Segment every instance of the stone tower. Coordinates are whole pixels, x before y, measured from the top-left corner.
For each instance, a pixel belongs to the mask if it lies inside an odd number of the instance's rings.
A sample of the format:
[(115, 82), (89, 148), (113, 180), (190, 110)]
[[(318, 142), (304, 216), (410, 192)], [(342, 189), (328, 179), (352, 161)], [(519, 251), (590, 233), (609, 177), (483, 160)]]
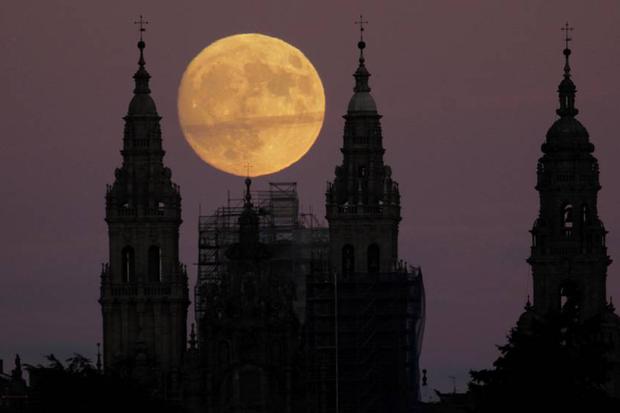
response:
[(354, 75), (355, 81), (354, 94), (350, 100), (345, 118), (342, 165), (336, 167), (334, 183), (329, 185), (326, 196), (326, 217), (329, 223), (330, 239), (330, 260), (334, 271), (344, 274), (359, 272), (375, 273), (394, 270), (398, 256), (398, 226), (401, 219), (400, 212), (400, 197), (397, 183), (391, 179), (391, 168), (383, 163), (384, 151), (380, 119), (374, 99), (370, 93), (369, 80), (370, 74), (366, 68), (364, 54), (365, 42), (361, 39), (358, 45), (360, 52), (359, 65)]
[(138, 70), (133, 77), (135, 81), (134, 95), (130, 103), (125, 120), (121, 167), (115, 170), (115, 183), (106, 189), (106, 216), (109, 238), (109, 263), (104, 265), (101, 277), (101, 304), (103, 316), (104, 350), (104, 366), (107, 371), (124, 369), (138, 378), (159, 381), (151, 384), (169, 393), (173, 379), (181, 364), (186, 345), (186, 321), (189, 302), (186, 270), (179, 260), (179, 229), (181, 222), (181, 198), (178, 186), (172, 182), (170, 169), (164, 166), (160, 121), (149, 87), (150, 76), (145, 67), (144, 52), (145, 44), (141, 37), (138, 46), (140, 53)]
[[(334, 182), (328, 184), (326, 195), (326, 216), (329, 226), (329, 274), (311, 278), (308, 288), (308, 333), (310, 373), (310, 411), (369, 412), (409, 412), (418, 396), (418, 360), (423, 318), (423, 286), (419, 269), (406, 266), (398, 257), (398, 229), (401, 218), (399, 189), (392, 177), (391, 168), (383, 163), (384, 148), (379, 114), (369, 86), (370, 74), (366, 68), (364, 53), (366, 45), (362, 37), (359, 42), (359, 64), (354, 76), (355, 80), (354, 93), (348, 105), (345, 121), (341, 165), (336, 167)], [(330, 355), (329, 348), (336, 350)]]
[(564, 75), (558, 89), (559, 99), (558, 119), (552, 125), (541, 148), (544, 155), (538, 160), (536, 189), (539, 193), (540, 204), (539, 213), (531, 231), (532, 237), (531, 256), (527, 259), (532, 269), (534, 301), (526, 306), (526, 311), (519, 320), (519, 328), (528, 330), (534, 320), (544, 321), (556, 317), (581, 323), (596, 322), (600, 330), (599, 338), (604, 340), (612, 347), (609, 359), (613, 364), (609, 391), (616, 396), (620, 396), (620, 320), (607, 300), (606, 287), (607, 269), (611, 262), (605, 243), (606, 230), (598, 215), (597, 196), (600, 189), (598, 160), (593, 156), (594, 146), (590, 141), (588, 131), (576, 118), (578, 111), (575, 105), (576, 88), (571, 78), (570, 56), (571, 52), (567, 45), (563, 52), (565, 57)]
[(531, 255), (528, 261), (532, 268), (534, 291), (534, 307), (537, 313), (544, 315), (572, 311), (583, 321), (607, 309), (606, 285), (607, 268), (611, 262), (605, 243), (606, 230), (598, 216), (597, 195), (601, 187), (599, 183), (599, 168), (597, 160), (593, 155), (594, 147), (585, 128), (576, 118), (578, 111), (575, 106), (576, 87), (571, 78), (571, 69), (569, 63), (570, 49), (566, 48), (564, 52), (565, 58), (564, 76), (558, 88), (560, 108), (556, 111), (559, 116), (547, 133), (546, 140), (542, 146), (543, 156), (538, 160), (536, 186), (540, 199), (539, 215), (533, 226)]

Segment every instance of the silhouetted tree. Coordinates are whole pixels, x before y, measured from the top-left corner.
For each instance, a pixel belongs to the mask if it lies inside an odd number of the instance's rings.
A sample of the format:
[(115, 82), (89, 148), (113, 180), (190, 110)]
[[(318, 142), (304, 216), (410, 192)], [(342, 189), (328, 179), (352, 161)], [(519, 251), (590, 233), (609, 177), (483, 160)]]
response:
[(605, 391), (604, 387), (607, 381), (609, 366), (605, 356), (607, 348), (597, 336), (598, 326), (596, 319), (584, 324), (578, 324), (564, 316), (543, 322), (534, 320), (526, 331), (517, 328), (511, 329), (506, 346), (498, 346), (501, 356), (493, 363), (494, 369), (470, 371), (472, 380), (469, 387), (477, 412), (518, 412), (541, 411), (553, 412), (568, 411), (594, 411), (599, 412), (620, 411), (618, 401), (610, 398)]
[(97, 370), (89, 359), (79, 354), (75, 354), (66, 360), (66, 365), (59, 361), (54, 355), (50, 354), (46, 358), (50, 362), (46, 365), (26, 366), (30, 376), (30, 387), (31, 412), (49, 412), (53, 411), (70, 412), (89, 412), (131, 411), (140, 412), (144, 411), (173, 413), (184, 411), (169, 405), (165, 401), (155, 397), (139, 384), (125, 377), (104, 375)]

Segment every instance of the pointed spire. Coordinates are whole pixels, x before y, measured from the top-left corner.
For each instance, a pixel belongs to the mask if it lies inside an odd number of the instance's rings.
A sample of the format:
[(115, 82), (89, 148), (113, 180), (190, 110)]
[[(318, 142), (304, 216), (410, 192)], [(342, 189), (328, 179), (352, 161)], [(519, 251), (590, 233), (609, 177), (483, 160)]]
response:
[(354, 75), (356, 80), (356, 84), (354, 90), (356, 93), (361, 92), (370, 92), (370, 88), (368, 82), (370, 75), (368, 71), (365, 66), (364, 50), (366, 46), (363, 36), (364, 32), (364, 24), (367, 24), (369, 22), (364, 20), (362, 15), (360, 15), (360, 19), (361, 20), (354, 22), (360, 26), (360, 39), (357, 45), (360, 52), (359, 59), (359, 65)]
[(245, 180), (246, 187), (244, 197), (244, 205), (243, 210), (239, 218), (239, 243), (245, 246), (254, 245), (258, 244), (259, 240), (259, 217), (253, 206), (251, 192), (251, 185), (252, 181), (249, 176)]
[(149, 116), (158, 116), (155, 103), (154, 102), (150, 95), (151, 91), (149, 85), (149, 81), (151, 77), (145, 67), (145, 60), (144, 55), (145, 43), (143, 39), (143, 34), (145, 31), (144, 25), (148, 24), (148, 21), (145, 21), (141, 15), (140, 20), (133, 23), (139, 25), (140, 40), (137, 44), (139, 51), (138, 69), (133, 76), (135, 83), (134, 91), (133, 89), (134, 96), (129, 106), (128, 115)]
[(355, 22), (355, 23), (360, 25), (360, 39), (357, 45), (360, 51), (359, 58), (359, 64), (357, 69), (354, 74), (355, 81), (354, 94), (351, 99), (348, 106), (348, 114), (373, 112), (373, 114), (377, 112), (376, 104), (370, 93), (371, 89), (369, 85), (369, 80), (370, 74), (365, 65), (364, 49), (367, 47), (363, 37), (365, 29), (364, 24), (369, 23), (364, 20), (362, 15), (360, 15), (360, 20)]
[(558, 88), (560, 107), (556, 112), (560, 117), (573, 117), (577, 115), (578, 111), (575, 107), (575, 102), (576, 88), (571, 78), (571, 70), (569, 58), (572, 52), (569, 47), (569, 43), (572, 39), (569, 35), (573, 28), (569, 26), (568, 21), (562, 29), (565, 33), (565, 39), (566, 45), (563, 51), (565, 58), (564, 72), (563, 79)]
[(141, 14), (139, 21), (135, 21), (134, 24), (139, 24), (140, 39), (137, 45), (140, 51), (140, 55), (138, 63), (139, 65), (139, 69), (134, 75), (136, 86), (134, 90), (134, 94), (146, 94), (150, 93), (148, 82), (150, 78), (150, 74), (146, 71), (145, 66), (144, 52), (145, 44), (143, 40), (143, 34), (145, 31), (144, 25), (150, 23), (144, 20)]
[(244, 197), (244, 206), (246, 209), (250, 209), (253, 207), (251, 195), (251, 185), (252, 181), (250, 177), (248, 175), (245, 180), (246, 189)]

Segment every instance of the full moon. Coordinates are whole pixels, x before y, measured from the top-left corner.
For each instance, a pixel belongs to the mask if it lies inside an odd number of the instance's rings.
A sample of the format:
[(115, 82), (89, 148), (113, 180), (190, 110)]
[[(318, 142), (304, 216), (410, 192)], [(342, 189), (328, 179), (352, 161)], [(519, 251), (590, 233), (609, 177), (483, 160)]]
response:
[(239, 34), (217, 40), (194, 57), (183, 74), (178, 93), (178, 111), (181, 128), (187, 141), (200, 158), (217, 169), (239, 176), (259, 176), (277, 172), (293, 164), (306, 154), (316, 140), (323, 123), (325, 108), (325, 98), (323, 86), (317, 71), (305, 55), (295, 47), (279, 39), (261, 34)]

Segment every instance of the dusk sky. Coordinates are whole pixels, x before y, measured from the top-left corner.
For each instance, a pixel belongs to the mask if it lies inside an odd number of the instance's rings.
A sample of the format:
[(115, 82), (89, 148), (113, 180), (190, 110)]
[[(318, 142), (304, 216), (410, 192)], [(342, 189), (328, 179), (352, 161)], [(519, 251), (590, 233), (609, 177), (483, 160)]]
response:
[[(196, 279), (198, 209), (209, 213), (226, 201), (227, 190), (240, 195), (243, 179), (220, 172), (201, 161), (182, 136), (177, 117), (177, 90), (185, 67), (196, 54), (213, 41), (232, 34), (256, 32), (278, 37), (296, 46), (311, 60), (322, 79), (326, 95), (325, 122), (316, 144), (305, 157), (285, 171), (255, 179), (255, 189), (265, 188), (270, 181), (296, 181), (304, 211), (310, 209), (323, 219), (325, 186), (340, 162), (344, 113), (352, 92), (359, 32), (354, 23), (361, 12), (368, 21), (365, 53), (372, 91), (381, 112), (386, 160), (400, 186), (403, 219), (400, 228), (400, 256), (424, 270), (428, 313), (420, 367), (428, 369), (430, 388), (451, 389), (450, 376), (455, 376), (459, 391), (465, 389), (469, 370), (489, 367), (498, 354), (496, 349), (516, 321), (531, 290), (530, 268), (524, 259), (529, 255), (531, 225), (539, 212), (534, 173), (546, 132), (556, 118), (558, 84), (562, 77), (564, 43), (561, 28), (567, 20), (574, 27), (571, 59), (581, 121), (589, 131), (601, 169), (599, 213), (608, 231), (608, 253), (620, 262), (620, 105), (620, 1), (512, 0), (296, 1), (292, 0), (228, 1), (3, 1), (0, 5), (1, 152), (0, 174), (6, 178), (0, 187), (0, 356), (8, 369), (16, 352), (28, 363), (41, 362), (44, 353), (66, 358), (76, 351), (93, 358), (102, 335), (99, 295), (100, 267), (108, 258), (104, 194), (120, 162), (124, 116), (131, 97), (138, 56), (138, 31), (133, 22), (142, 13), (148, 21), (145, 55), (153, 94), (161, 116), (166, 163), (181, 188), (184, 223), (181, 229), (181, 259), (188, 267), (191, 288)], [(620, 263), (609, 268), (608, 293), (620, 300)]]

